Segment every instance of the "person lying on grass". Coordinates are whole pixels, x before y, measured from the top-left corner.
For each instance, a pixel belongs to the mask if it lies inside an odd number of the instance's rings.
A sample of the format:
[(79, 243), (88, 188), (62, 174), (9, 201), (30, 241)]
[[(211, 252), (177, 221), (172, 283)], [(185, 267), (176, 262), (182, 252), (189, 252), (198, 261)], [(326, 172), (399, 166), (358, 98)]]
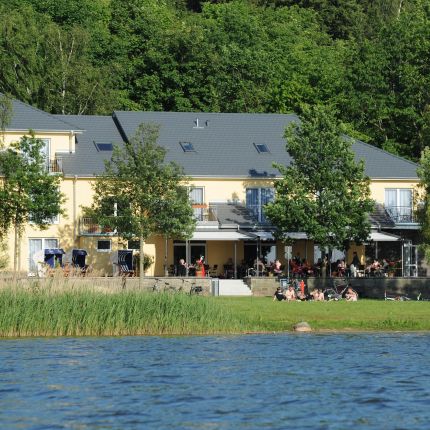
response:
[(356, 291), (355, 291), (350, 287), (349, 287), (345, 295), (346, 300), (349, 301), (357, 301), (358, 299), (358, 295)]
[(324, 294), (321, 289), (315, 289), (311, 294), (313, 298), (314, 301), (324, 301), (325, 299)]

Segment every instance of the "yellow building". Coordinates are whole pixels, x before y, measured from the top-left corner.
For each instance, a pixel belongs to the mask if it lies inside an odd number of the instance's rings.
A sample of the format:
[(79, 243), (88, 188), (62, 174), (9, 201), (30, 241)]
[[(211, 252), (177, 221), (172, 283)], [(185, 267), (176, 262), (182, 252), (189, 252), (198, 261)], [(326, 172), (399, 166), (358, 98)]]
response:
[[(57, 217), (47, 230), (41, 231), (31, 225), (27, 226), (22, 237), (20, 269), (31, 274), (36, 272), (35, 253), (48, 248), (61, 248), (68, 253), (73, 249), (85, 249), (88, 253), (86, 262), (101, 274), (110, 275), (114, 272), (111, 257), (114, 250), (139, 247), (134, 243), (123, 243), (111, 232), (102, 231), (88, 219), (82, 218), (82, 207), (91, 204), (93, 191), (91, 186), (95, 176), (104, 170), (104, 160), (111, 158), (112, 144), (120, 144), (130, 138), (141, 123), (152, 122), (160, 125), (159, 144), (167, 149), (167, 161), (174, 161), (183, 166), (190, 179), (190, 195), (198, 222), (196, 230), (190, 242), (166, 241), (161, 237), (154, 237), (145, 244), (145, 252), (154, 257), (154, 262), (146, 274), (159, 276), (165, 274), (165, 254), (168, 267), (176, 265), (180, 257), (192, 261), (202, 255), (214, 274), (224, 276), (229, 268), (223, 266), (229, 261), (234, 263), (227, 276), (242, 276), (246, 274), (245, 264), (251, 266), (257, 255), (269, 262), (279, 258), (284, 265), (292, 255), (313, 262), (321, 256), (318, 247), (301, 232), (291, 232), (295, 240), (291, 249), (273, 238), (273, 227), (267, 224), (262, 206), (273, 198), (273, 184), (279, 174), (271, 163), (276, 162), (286, 165), (291, 161), (285, 149), (284, 130), (289, 123), (297, 118), (293, 115), (143, 112), (114, 112), (112, 116), (77, 116), (51, 115), (14, 100), (12, 119), (6, 129), (3, 138), (6, 145), (33, 130), (36, 136), (45, 141), (50, 171), (54, 174), (62, 173), (61, 189), (67, 199), (65, 204), (66, 216)], [(416, 275), (415, 247), (410, 245), (418, 241), (418, 226), (414, 218), (414, 196), (418, 180), (415, 164), (357, 140), (352, 146), (357, 158), (365, 161), (366, 173), (371, 179), (371, 193), (377, 204), (375, 211), (371, 216), (372, 232), (368, 244), (357, 247), (353, 244), (345, 257), (337, 250), (332, 258), (345, 258), (347, 263), (351, 261), (353, 251), (357, 251), (364, 265), (365, 258), (403, 258), (405, 275)], [(8, 241), (11, 266), (14, 237), (11, 231)]]

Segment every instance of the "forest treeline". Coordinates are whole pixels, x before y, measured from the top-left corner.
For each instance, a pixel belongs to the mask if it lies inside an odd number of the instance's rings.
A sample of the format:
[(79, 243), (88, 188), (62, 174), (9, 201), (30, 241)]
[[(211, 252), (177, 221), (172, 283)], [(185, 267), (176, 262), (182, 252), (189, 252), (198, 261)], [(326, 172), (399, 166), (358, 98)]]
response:
[(325, 104), (333, 106), (349, 134), (397, 154), (417, 160), (422, 149), (430, 143), (430, 0), (239, 0), (206, 2), (195, 0), (0, 0), (0, 91), (52, 113), (95, 114), (111, 113), (113, 109), (226, 112), (300, 112), (302, 104)]

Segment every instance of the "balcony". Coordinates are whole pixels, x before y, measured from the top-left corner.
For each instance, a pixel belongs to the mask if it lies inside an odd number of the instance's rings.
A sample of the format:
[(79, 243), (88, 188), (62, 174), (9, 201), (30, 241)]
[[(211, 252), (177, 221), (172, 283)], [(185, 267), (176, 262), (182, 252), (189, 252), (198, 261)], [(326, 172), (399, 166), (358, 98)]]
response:
[(192, 204), (192, 206), (194, 213), (195, 218), (198, 223), (217, 222), (217, 218), (216, 207), (210, 206), (206, 204)]
[(105, 228), (102, 229), (101, 226), (94, 222), (91, 218), (84, 217), (79, 219), (79, 226), (78, 230), (80, 236), (110, 236), (115, 234), (112, 230)]
[(48, 172), (52, 174), (62, 174), (63, 172), (62, 158), (56, 158), (52, 160), (49, 160), (48, 163)]
[(407, 206), (385, 206), (386, 211), (392, 220), (397, 224), (408, 224), (417, 223), (415, 212), (413, 207)]

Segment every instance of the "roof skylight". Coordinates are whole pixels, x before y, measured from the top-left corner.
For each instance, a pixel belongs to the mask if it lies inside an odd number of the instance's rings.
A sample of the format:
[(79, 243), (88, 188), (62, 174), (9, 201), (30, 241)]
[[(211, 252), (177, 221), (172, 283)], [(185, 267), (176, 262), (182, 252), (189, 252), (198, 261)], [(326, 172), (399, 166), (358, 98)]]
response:
[(254, 143), (254, 145), (258, 153), (268, 153), (270, 152), (266, 144), (262, 143)]
[(195, 152), (195, 150), (193, 144), (190, 142), (179, 142), (184, 152)]
[(112, 151), (113, 149), (113, 144), (111, 143), (102, 143), (94, 142), (94, 143), (96, 147), (97, 151)]

